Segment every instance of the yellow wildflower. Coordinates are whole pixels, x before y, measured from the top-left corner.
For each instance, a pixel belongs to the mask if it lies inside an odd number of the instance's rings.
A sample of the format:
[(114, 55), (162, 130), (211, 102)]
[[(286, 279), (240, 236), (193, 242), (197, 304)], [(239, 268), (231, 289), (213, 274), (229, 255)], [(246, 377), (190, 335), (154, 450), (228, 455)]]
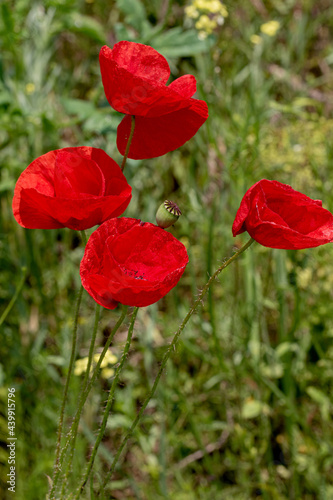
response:
[(199, 10), (207, 10), (207, 1), (205, 0), (194, 0), (193, 2), (193, 6)]
[[(106, 367), (110, 364), (114, 364), (117, 362), (117, 358), (109, 349), (106, 353), (104, 358), (101, 364), (101, 368), (105, 368)], [(95, 353), (94, 358), (95, 363), (97, 363), (99, 359), (100, 355), (101, 354), (96, 354)]]
[(217, 23), (215, 19), (211, 19), (206, 15), (202, 15), (195, 24), (196, 29), (199, 31), (203, 31), (207, 33), (207, 34), (211, 34), (216, 27), (217, 27)]
[(194, 0), (192, 4), (193, 6), (199, 10), (206, 11), (213, 14), (220, 14), (224, 16), (225, 17), (227, 17), (228, 13), (228, 12), (225, 6), (221, 1), (217, 0)]
[(260, 35), (253, 34), (252, 36), (251, 34), (250, 40), (253, 44), (257, 45), (261, 43), (262, 41), (262, 37), (258, 36)]
[(102, 378), (106, 379), (111, 378), (114, 374), (114, 370), (111, 368), (104, 368), (101, 372), (101, 374)]
[(277, 32), (280, 28), (280, 24), (279, 21), (275, 21), (274, 20), (270, 21), (261, 25), (260, 30), (263, 33), (271, 37), (275, 36)]
[(205, 40), (207, 38), (208, 34), (208, 33), (204, 31), (200, 31), (199, 30), (198, 35), (199, 40)]
[(199, 39), (205, 39), (209, 35), (219, 26), (224, 25), (224, 19), (228, 16), (228, 12), (224, 4), (219, 0), (193, 0), (191, 4), (185, 8), (185, 14), (187, 18), (196, 20), (195, 26), (199, 33), (198, 34)]
[(79, 376), (85, 372), (87, 368), (88, 362), (88, 357), (84, 357), (86, 358), (79, 359), (75, 362), (74, 373), (74, 375)]
[[(108, 366), (113, 365), (117, 362), (117, 358), (109, 349), (106, 353), (101, 365), (102, 370), (100, 375), (104, 378), (108, 378), (112, 376), (111, 371), (114, 371)], [(79, 359), (75, 362), (74, 373), (76, 376), (80, 376), (87, 370), (88, 362), (88, 356), (83, 358)], [(90, 368), (90, 372), (92, 372), (94, 364), (96, 364), (100, 358), (100, 354), (98, 353), (93, 356), (93, 362)]]
[(307, 289), (310, 284), (311, 283), (313, 278), (312, 274), (313, 274), (311, 269), (309, 268), (305, 268), (303, 269), (299, 269), (297, 274), (298, 276), (298, 281), (297, 279), (298, 284), (301, 289)]
[(188, 5), (190, 6), (185, 7), (185, 13), (188, 18), (195, 19), (199, 17), (199, 11), (192, 5)]
[(33, 83), (27, 83), (25, 87), (25, 91), (27, 95), (29, 95), (35, 92), (35, 84)]

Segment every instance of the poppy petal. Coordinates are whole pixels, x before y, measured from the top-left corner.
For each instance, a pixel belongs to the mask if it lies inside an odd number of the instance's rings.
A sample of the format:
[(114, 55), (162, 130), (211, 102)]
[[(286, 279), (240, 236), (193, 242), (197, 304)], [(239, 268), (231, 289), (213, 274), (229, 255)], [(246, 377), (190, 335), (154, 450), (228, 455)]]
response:
[[(57, 197), (72, 198), (85, 197), (87, 194), (99, 196), (103, 196), (105, 191), (105, 181), (104, 176), (97, 163), (91, 160), (64, 150), (60, 150), (56, 157), (56, 164), (54, 174), (54, 184), (55, 192)], [(80, 175), (77, 174), (79, 169)]]
[(173, 90), (179, 94), (186, 98), (190, 98), (195, 94), (196, 90), (196, 80), (194, 76), (192, 75), (182, 75), (184, 76), (180, 77), (172, 82), (168, 87), (168, 88)]
[[(115, 45), (113, 50), (106, 46), (102, 47), (99, 56), (102, 80), (106, 97), (110, 105), (119, 112), (132, 115), (153, 117), (172, 112), (190, 106), (187, 98), (194, 94), (196, 85), (195, 78), (188, 74), (180, 78), (168, 86), (164, 85), (170, 74), (169, 65), (164, 58), (151, 47), (130, 42), (120, 42)], [(117, 47), (121, 44), (121, 48)]]
[(145, 79), (146, 79), (163, 84), (165, 85), (170, 75), (170, 69), (167, 60), (158, 52), (152, 47), (139, 43), (124, 41), (120, 41), (114, 45), (112, 51), (109, 47), (105, 46), (101, 49), (104, 57), (111, 59), (117, 64), (117, 66), (125, 69), (129, 72)]
[[(146, 159), (161, 156), (176, 149), (192, 138), (208, 117), (208, 109), (207, 104), (203, 101), (192, 98), (190, 107), (153, 118), (136, 117), (134, 134), (130, 148), (128, 157), (134, 159)], [(117, 147), (121, 154), (124, 155), (131, 127), (131, 117), (126, 115), (119, 125), (117, 131)]]
[(327, 210), (323, 208), (321, 200), (314, 200), (295, 190), (290, 186), (274, 181), (263, 179), (251, 187), (245, 194), (242, 200), (232, 228), (234, 236), (247, 230), (251, 237), (264, 246), (272, 248), (289, 249), (297, 249), (312, 248), (333, 241), (333, 215)]
[(118, 302), (130, 306), (144, 307), (156, 302), (170, 291), (178, 282), (183, 273), (188, 262), (188, 258), (185, 246), (169, 233), (150, 223), (143, 223), (139, 220), (127, 218), (118, 218), (109, 220), (94, 231), (88, 241), (80, 268), (81, 281), (84, 287), (96, 302), (109, 309), (113, 309)]
[(108, 219), (121, 215), (128, 205), (131, 198), (131, 188), (128, 184), (119, 166), (102, 150), (90, 147), (78, 147), (52, 151), (36, 159), (23, 171), (16, 184), (13, 201), (13, 210), (14, 216), (19, 224), (26, 228), (33, 229), (52, 229), (66, 227), (77, 230), (83, 230), (102, 223)]

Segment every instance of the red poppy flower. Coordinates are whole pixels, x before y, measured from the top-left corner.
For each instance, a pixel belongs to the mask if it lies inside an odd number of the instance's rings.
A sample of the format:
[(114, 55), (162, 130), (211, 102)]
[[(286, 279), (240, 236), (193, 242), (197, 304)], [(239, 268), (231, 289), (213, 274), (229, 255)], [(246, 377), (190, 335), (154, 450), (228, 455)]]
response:
[(172, 235), (164, 230), (152, 224), (131, 218), (114, 218), (101, 225), (89, 238), (80, 267), (80, 273), (83, 286), (97, 303), (108, 309), (115, 309), (118, 303), (131, 306), (144, 307), (156, 302), (170, 291), (178, 282), (183, 273), (188, 262), (188, 258), (185, 246)]
[[(102, 47), (99, 57), (103, 84), (107, 100), (114, 109), (122, 113), (135, 116), (135, 130), (128, 157), (135, 159), (144, 159), (160, 156), (181, 146), (192, 137), (206, 120), (208, 116), (207, 104), (203, 101), (191, 98), (196, 91), (196, 79), (191, 75), (184, 75), (166, 87), (166, 83), (170, 75), (170, 68), (165, 58), (150, 46), (132, 42), (123, 41), (114, 45), (113, 50), (106, 46)], [(117, 145), (120, 153), (124, 155), (131, 127), (131, 116), (126, 116), (118, 126), (117, 137)]]
[(75, 147), (51, 151), (34, 160), (19, 177), (15, 189), (13, 203), (13, 210), (14, 216), (19, 224), (26, 228), (50, 229), (66, 227), (77, 230), (82, 230), (90, 228), (111, 218), (122, 214), (130, 202), (131, 196), (131, 189), (119, 167), (103, 150), (90, 147)]
[(286, 249), (300, 249), (316, 247), (333, 241), (333, 215), (327, 210), (323, 208), (321, 200), (314, 200), (284, 184), (264, 179), (258, 182), (247, 191), (243, 198), (235, 218), (232, 229), (234, 236), (247, 230), (251, 237), (264, 246), (273, 248)]

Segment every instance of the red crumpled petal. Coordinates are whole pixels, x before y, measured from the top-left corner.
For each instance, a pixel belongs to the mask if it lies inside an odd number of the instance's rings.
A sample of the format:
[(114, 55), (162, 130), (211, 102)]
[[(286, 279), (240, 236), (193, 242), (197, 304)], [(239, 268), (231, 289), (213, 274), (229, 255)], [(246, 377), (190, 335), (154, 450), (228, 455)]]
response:
[(117, 303), (133, 306), (144, 307), (157, 301), (169, 292), (178, 282), (188, 262), (188, 257), (185, 247), (169, 233), (150, 223), (143, 223), (139, 220), (127, 218), (109, 219), (90, 236), (80, 268), (81, 281), (84, 287), (96, 302), (109, 309), (115, 308)]
[(148, 80), (165, 85), (170, 75), (170, 69), (167, 60), (159, 53), (153, 47), (134, 42), (124, 41), (120, 41), (114, 45), (112, 51), (109, 47), (105, 46), (101, 49), (103, 56), (112, 60), (119, 66), (131, 73)]
[(333, 241), (333, 215), (327, 210), (323, 208), (321, 200), (314, 200), (286, 185), (278, 182), (264, 179), (258, 182), (247, 191), (243, 198), (235, 219), (232, 229), (234, 236), (246, 231), (258, 242), (264, 246), (283, 249), (298, 249), (315, 247)]
[[(129, 152), (128, 157), (134, 159), (146, 159), (161, 156), (176, 149), (192, 138), (208, 117), (208, 108), (206, 102), (199, 100), (191, 99), (191, 107), (153, 118), (147, 118), (136, 116), (135, 121), (135, 129)], [(131, 116), (125, 116), (119, 125), (117, 131), (117, 146), (120, 153), (124, 155), (131, 127)]]
[(144, 116), (148, 115), (155, 116), (186, 107), (187, 103), (179, 92), (165, 85), (170, 73), (168, 64), (164, 57), (151, 47), (131, 42), (118, 42), (112, 50), (106, 46), (102, 47), (99, 57), (102, 78), (105, 94), (110, 105), (118, 111), (127, 114)]
[(182, 75), (184, 76), (180, 77), (169, 84), (168, 88), (171, 89), (179, 94), (185, 98), (190, 98), (195, 94), (196, 90), (196, 80), (194, 76), (192, 75)]
[[(32, 229), (52, 229), (64, 227), (79, 230), (87, 229), (103, 222), (108, 219), (122, 214), (130, 202), (131, 196), (131, 188), (128, 184), (118, 165), (102, 150), (89, 147), (78, 147), (52, 151), (34, 160), (21, 175), (16, 184), (13, 201), (13, 213), (18, 223), (24, 227)], [(96, 177), (93, 179), (93, 171), (96, 167)], [(60, 165), (60, 172), (56, 172)], [(74, 188), (70, 193), (70, 186)]]
[[(167, 60), (151, 47), (131, 42), (120, 42), (111, 49), (105, 45), (100, 52), (100, 65), (103, 84), (107, 100), (114, 109), (127, 115), (136, 116), (136, 127), (128, 158), (142, 159), (160, 156), (181, 146), (195, 134), (208, 117), (207, 103), (192, 98), (196, 90), (196, 79), (191, 75), (185, 75), (172, 82), (169, 86), (165, 85), (170, 73)], [(119, 151), (124, 155), (130, 131), (131, 125), (129, 117), (125, 117), (118, 127), (117, 144)]]
[[(92, 160), (64, 150), (59, 150), (56, 156), (56, 164), (54, 172), (54, 187), (56, 196), (66, 198), (80, 198), (88, 196), (103, 196), (105, 191), (105, 181), (104, 176), (97, 163)], [(77, 174), (79, 169), (80, 175)]]
[(112, 50), (106, 46), (102, 47), (99, 57), (102, 79), (106, 97), (110, 105), (116, 110), (123, 113), (137, 116), (154, 117), (170, 113), (190, 106), (189, 98), (193, 96), (196, 90), (195, 78), (191, 75), (185, 75), (172, 82), (169, 86), (165, 85), (170, 73), (168, 64), (164, 57), (151, 47), (133, 42), (118, 42)]

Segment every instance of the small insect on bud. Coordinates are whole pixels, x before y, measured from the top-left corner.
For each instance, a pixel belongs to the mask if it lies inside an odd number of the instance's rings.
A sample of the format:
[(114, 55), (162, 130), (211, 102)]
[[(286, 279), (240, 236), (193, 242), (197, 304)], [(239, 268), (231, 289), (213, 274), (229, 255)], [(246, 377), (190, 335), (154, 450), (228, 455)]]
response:
[(156, 221), (159, 227), (164, 229), (169, 227), (173, 225), (178, 219), (181, 214), (181, 212), (177, 205), (173, 202), (169, 200), (165, 200), (160, 206), (157, 211), (156, 216)]

